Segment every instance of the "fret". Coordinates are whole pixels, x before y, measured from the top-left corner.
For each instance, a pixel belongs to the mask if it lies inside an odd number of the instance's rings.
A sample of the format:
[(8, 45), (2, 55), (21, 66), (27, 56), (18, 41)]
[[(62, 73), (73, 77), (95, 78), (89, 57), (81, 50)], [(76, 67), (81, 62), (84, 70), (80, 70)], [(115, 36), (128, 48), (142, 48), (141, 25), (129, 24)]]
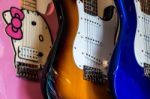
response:
[(36, 11), (37, 9), (37, 4), (36, 0), (22, 0), (21, 3), (22, 8), (25, 9), (33, 11)]
[(97, 0), (84, 0), (84, 11), (88, 14), (95, 16), (96, 16), (98, 12), (97, 9)]
[(150, 15), (150, 1), (148, 0), (139, 0), (141, 5), (141, 8), (142, 12), (146, 13), (146, 14)]

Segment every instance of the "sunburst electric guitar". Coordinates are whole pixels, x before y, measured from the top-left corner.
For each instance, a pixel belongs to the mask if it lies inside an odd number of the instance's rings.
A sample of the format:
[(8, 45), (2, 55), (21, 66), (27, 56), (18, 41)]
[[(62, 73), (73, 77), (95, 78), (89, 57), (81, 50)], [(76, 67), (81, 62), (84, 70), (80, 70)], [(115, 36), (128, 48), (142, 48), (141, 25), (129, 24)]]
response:
[[(68, 0), (67, 2), (62, 0), (55, 0), (56, 9), (58, 12), (58, 19), (60, 19), (60, 30), (56, 41), (53, 48), (52, 53), (49, 57), (49, 59), (45, 73), (44, 82), (43, 86), (45, 91), (45, 98), (52, 98), (75, 99), (110, 99), (109, 93), (108, 95), (107, 90), (106, 84), (100, 85), (106, 78), (107, 71), (107, 67), (109, 63), (109, 60), (113, 51), (115, 34), (117, 30), (117, 21), (118, 23), (116, 9), (111, 1), (105, 4), (109, 5), (104, 5), (102, 10), (99, 10), (101, 6), (99, 5), (103, 2), (99, 0)], [(102, 17), (99, 15), (102, 14)]]
[(120, 18), (120, 31), (117, 44), (112, 58), (110, 63), (109, 76), (112, 91), (114, 94), (114, 98), (119, 99), (150, 99), (150, 48), (150, 1), (148, 0), (115, 0), (116, 5), (118, 9)]

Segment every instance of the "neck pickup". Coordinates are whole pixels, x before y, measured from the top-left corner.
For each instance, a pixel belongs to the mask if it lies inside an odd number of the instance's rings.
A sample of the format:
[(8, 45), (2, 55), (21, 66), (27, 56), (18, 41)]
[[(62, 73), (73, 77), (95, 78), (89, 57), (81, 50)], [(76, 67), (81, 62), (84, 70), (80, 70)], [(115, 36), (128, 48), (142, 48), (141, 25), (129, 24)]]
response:
[(97, 16), (98, 13), (97, 8), (97, 0), (84, 0), (84, 11), (88, 14), (95, 16)]

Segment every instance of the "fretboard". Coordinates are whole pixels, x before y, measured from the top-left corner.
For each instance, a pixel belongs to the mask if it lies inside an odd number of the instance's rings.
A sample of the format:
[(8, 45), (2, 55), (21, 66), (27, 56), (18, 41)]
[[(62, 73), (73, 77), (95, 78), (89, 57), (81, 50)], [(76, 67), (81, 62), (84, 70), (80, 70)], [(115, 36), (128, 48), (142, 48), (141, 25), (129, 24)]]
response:
[(150, 0), (139, 0), (141, 5), (141, 10), (145, 13), (150, 15)]
[(84, 0), (84, 11), (88, 14), (95, 16), (96, 16), (98, 12), (97, 9), (97, 0)]
[(28, 10), (35, 11), (37, 10), (37, 1), (35, 0), (21, 0), (21, 7)]

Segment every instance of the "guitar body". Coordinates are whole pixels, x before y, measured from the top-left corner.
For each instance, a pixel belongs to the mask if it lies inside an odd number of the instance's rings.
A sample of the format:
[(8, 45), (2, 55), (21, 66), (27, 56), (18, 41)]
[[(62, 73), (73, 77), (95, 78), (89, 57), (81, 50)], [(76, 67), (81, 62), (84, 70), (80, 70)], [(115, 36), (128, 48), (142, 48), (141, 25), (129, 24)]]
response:
[(149, 39), (149, 27), (150, 29), (149, 20), (149, 16), (150, 18), (149, 11), (149, 1), (143, 0), (115, 0), (116, 5), (118, 9), (121, 24), (120, 25), (120, 33), (116, 47), (110, 63), (109, 76), (110, 83), (112, 91), (114, 95), (114, 98), (119, 99), (150, 99), (150, 93), (149, 95), (150, 89), (149, 68), (149, 66), (150, 61), (148, 53), (150, 52), (149, 47), (150, 46)]
[[(65, 23), (62, 34), (61, 33), (59, 44), (56, 39), (56, 42), (52, 50), (52, 54), (49, 59), (48, 64), (47, 62), (48, 67), (45, 75), (46, 75), (44, 84), (43, 84), (46, 91), (44, 92), (45, 96), (45, 98), (54, 98), (73, 99), (110, 99), (111, 97), (108, 92), (108, 89), (107, 82), (103, 84), (96, 83), (84, 79), (84, 73), (80, 66), (79, 68), (75, 62), (76, 58), (75, 55), (79, 55), (80, 56), (78, 52), (74, 52), (78, 45), (79, 44), (75, 44), (80, 34), (79, 31), (78, 33), (80, 27), (81, 30), (80, 24), (79, 24), (81, 20), (79, 15), (80, 11), (85, 9), (80, 9), (80, 8), (77, 4), (82, 4), (84, 3), (79, 0), (70, 0), (66, 2), (64, 1), (56, 0), (57, 4), (55, 5), (61, 5), (59, 4), (61, 1), (62, 8), (64, 12)], [(111, 43), (113, 43), (114, 37), (117, 27), (116, 14), (113, 14), (113, 16), (112, 20), (116, 20), (111, 23), (112, 24), (114, 22), (112, 34), (114, 34), (112, 38), (111, 37), (112, 41)], [(81, 60), (79, 61), (84, 61), (84, 57), (77, 57)], [(80, 46), (84, 46), (84, 44), (80, 42)], [(84, 28), (84, 24), (82, 24), (82, 28)], [(82, 40), (82, 39), (78, 41), (84, 42)], [(99, 20), (103, 20), (101, 19), (99, 18)], [(103, 25), (102, 23), (99, 24)], [(58, 37), (59, 39), (59, 34)]]
[(84, 80), (83, 79), (83, 71), (77, 68), (77, 67), (74, 61), (72, 52), (73, 48), (72, 48), (77, 31), (78, 25), (78, 12), (76, 2), (72, 0), (70, 0), (64, 3), (66, 4), (64, 5), (66, 13), (67, 19), (66, 33), (65, 38), (63, 41), (63, 43), (59, 50), (59, 54), (54, 65), (55, 70), (58, 74), (55, 79), (56, 91), (58, 92), (57, 94), (61, 97), (59, 98), (63, 98), (74, 99), (72, 98), (81, 99), (98, 99), (100, 96), (101, 98), (102, 99), (110, 99), (110, 97), (108, 93), (107, 94), (107, 89), (106, 84), (104, 85), (97, 85), (88, 81)]

